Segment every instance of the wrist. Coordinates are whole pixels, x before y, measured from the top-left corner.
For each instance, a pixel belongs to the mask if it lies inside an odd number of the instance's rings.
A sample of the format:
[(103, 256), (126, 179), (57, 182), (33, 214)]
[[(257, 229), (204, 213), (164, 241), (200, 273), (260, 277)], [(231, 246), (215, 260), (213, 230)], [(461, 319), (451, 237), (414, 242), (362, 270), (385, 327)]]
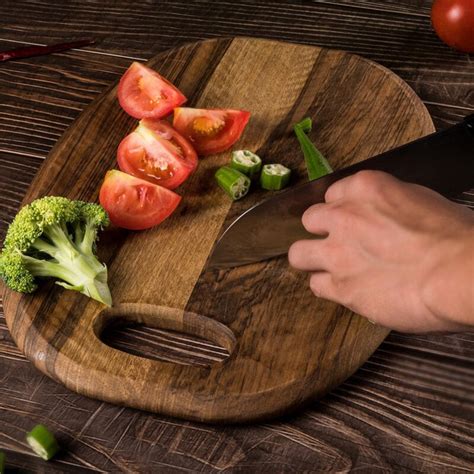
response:
[(434, 319), (438, 321), (441, 329), (454, 330), (474, 326), (474, 241), (473, 237), (474, 226), (470, 227), (464, 232), (455, 238), (450, 238), (440, 243), (432, 250), (430, 270), (422, 286), (421, 296), (423, 303)]

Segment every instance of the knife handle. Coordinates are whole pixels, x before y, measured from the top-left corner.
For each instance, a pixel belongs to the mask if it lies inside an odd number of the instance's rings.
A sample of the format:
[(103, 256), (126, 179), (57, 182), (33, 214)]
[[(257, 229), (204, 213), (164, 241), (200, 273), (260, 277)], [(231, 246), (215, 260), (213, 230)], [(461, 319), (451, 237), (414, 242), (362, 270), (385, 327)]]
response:
[(455, 193), (465, 191), (474, 186), (474, 114), (471, 114), (458, 124), (447, 129), (427, 136), (364, 161), (358, 163), (327, 176), (329, 180), (333, 182), (362, 170), (377, 170), (387, 172), (402, 180), (428, 187), (446, 196)]
[(467, 129), (473, 136), (474, 138), (474, 113), (465, 117), (463, 123), (466, 125)]

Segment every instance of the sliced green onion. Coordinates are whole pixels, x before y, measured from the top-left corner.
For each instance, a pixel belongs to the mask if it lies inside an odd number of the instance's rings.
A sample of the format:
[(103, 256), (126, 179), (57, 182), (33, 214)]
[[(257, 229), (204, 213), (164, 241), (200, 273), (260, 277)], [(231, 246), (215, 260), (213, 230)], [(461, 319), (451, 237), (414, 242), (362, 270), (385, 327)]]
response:
[(237, 170), (224, 165), (215, 173), (215, 177), (219, 186), (234, 200), (237, 200), (245, 196), (249, 191), (251, 182), (249, 177)]
[(280, 164), (268, 164), (263, 166), (260, 178), (260, 183), (262, 188), (268, 190), (279, 190), (285, 187), (289, 182), (291, 173), (290, 169)]
[(248, 150), (237, 150), (232, 153), (231, 167), (243, 173), (251, 178), (257, 177), (260, 172), (262, 165), (262, 161), (259, 156)]
[(34, 452), (44, 460), (48, 460), (52, 458), (59, 450), (59, 446), (54, 436), (44, 425), (38, 424), (26, 435), (26, 439), (28, 443)]
[(5, 459), (6, 457), (4, 452), (0, 452), (0, 474), (4, 474), (5, 472)]
[(303, 152), (307, 168), (308, 176), (310, 181), (321, 177), (327, 174), (332, 173), (332, 169), (328, 162), (321, 152), (316, 148), (306, 134), (311, 130), (312, 124), (312, 120), (308, 117), (294, 125), (294, 130)]

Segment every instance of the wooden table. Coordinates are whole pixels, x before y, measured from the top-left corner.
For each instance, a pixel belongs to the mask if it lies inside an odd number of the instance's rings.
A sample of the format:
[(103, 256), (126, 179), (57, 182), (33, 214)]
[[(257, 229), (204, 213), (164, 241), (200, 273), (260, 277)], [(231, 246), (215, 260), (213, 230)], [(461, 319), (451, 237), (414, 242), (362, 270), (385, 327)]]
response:
[[(40, 374), (16, 349), (0, 314), (0, 449), (6, 452), (9, 466), (19, 472), (313, 472), (389, 472), (474, 472), (474, 334), (414, 336), (392, 333), (368, 362), (353, 377), (327, 397), (292, 416), (264, 424), (244, 426), (206, 426), (114, 406), (79, 396)], [(441, 44), (431, 29), (429, 17), (431, 0), (316, 0), (312, 2), (271, 1), (182, 1), (131, 2), (126, 0), (56, 1), (2, 0), (0, 7), (0, 49), (10, 49), (20, 44), (55, 43), (92, 35), (98, 44), (82, 50), (0, 64), (0, 240), (4, 236), (28, 186), (51, 147), (84, 108), (122, 74), (133, 59), (144, 60), (163, 50), (198, 39), (236, 35), (258, 36), (343, 49), (375, 60), (399, 74), (422, 98), (440, 130), (474, 111), (474, 60)], [(147, 351), (164, 358), (188, 360), (198, 357), (222, 357), (218, 349), (163, 332), (138, 330), (131, 334), (115, 334), (115, 345), (125, 347), (141, 337)], [(55, 431), (64, 449), (56, 461), (47, 464), (32, 456), (24, 440), (25, 431), (41, 421)], [(474, 192), (459, 195), (458, 201), (473, 206)]]

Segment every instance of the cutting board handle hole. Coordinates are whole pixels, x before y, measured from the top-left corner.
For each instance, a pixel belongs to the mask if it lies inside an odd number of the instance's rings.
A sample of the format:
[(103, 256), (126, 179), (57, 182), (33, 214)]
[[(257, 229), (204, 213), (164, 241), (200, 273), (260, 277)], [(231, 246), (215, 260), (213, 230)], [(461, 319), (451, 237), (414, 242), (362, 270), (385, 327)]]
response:
[(93, 327), (95, 334), (102, 342), (110, 347), (144, 358), (186, 365), (211, 366), (224, 363), (233, 352), (236, 342), (235, 336), (228, 327), (213, 319), (194, 313), (172, 308), (148, 304), (128, 303), (104, 310), (95, 318)]

